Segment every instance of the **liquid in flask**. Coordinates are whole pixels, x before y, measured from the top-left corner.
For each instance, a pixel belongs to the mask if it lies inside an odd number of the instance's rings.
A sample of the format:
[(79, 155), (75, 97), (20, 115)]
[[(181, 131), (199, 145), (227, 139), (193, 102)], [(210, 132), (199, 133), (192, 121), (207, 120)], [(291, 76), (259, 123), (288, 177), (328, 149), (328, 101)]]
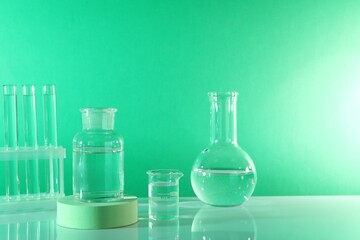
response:
[(255, 188), (257, 179), (256, 170), (253, 162), (249, 155), (238, 145), (237, 140), (236, 115), (236, 108), (237, 92), (209, 92), (210, 108), (210, 142), (207, 148), (200, 153), (194, 163), (191, 173), (191, 182), (193, 190), (199, 199), (205, 203), (215, 206), (234, 206), (242, 204), (250, 198)]

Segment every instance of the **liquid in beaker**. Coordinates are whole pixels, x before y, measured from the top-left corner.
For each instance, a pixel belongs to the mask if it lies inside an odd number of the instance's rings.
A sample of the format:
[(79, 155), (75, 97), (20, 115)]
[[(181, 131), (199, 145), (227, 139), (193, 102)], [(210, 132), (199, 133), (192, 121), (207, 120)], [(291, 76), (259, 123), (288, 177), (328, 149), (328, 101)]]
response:
[(151, 170), (147, 171), (149, 178), (148, 190), (149, 204), (149, 218), (155, 220), (163, 220), (174, 219), (178, 218), (179, 214), (179, 180), (183, 175), (183, 173), (177, 170), (167, 169), (160, 169), (158, 170)]

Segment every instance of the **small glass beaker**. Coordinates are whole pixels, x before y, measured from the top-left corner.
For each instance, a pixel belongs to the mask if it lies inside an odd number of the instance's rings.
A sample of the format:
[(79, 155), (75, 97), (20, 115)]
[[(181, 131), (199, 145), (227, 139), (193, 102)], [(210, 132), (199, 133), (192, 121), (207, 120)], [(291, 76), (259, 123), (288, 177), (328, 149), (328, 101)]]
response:
[(148, 188), (149, 206), (149, 218), (155, 220), (167, 220), (174, 219), (178, 218), (179, 214), (179, 180), (183, 175), (183, 173), (177, 170), (171, 169), (159, 169), (157, 170), (151, 170), (147, 171), (149, 178)]

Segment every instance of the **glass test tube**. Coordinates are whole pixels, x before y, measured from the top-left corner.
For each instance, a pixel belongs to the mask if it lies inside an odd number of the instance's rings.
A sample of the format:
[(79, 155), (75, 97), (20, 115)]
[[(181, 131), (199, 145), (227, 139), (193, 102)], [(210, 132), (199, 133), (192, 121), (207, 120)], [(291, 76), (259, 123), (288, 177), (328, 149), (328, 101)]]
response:
[[(57, 147), (57, 131), (56, 104), (56, 100), (55, 85), (51, 84), (47, 85), (43, 85), (43, 93), (44, 115), (44, 131), (45, 147)], [(59, 170), (58, 159), (51, 158), (49, 162), (49, 174), (48, 178), (50, 185), (48, 185), (50, 194), (54, 194), (59, 193)]]
[(11, 223), (7, 224), (7, 236), (5, 236), (5, 239), (19, 239), (20, 231), (20, 223)]
[(28, 223), (27, 221), (26, 235), (27, 239), (38, 239), (40, 240), (40, 221), (29, 221)]
[[(17, 110), (17, 102), (16, 85), (3, 85), (4, 101), (4, 116), (5, 146), (7, 148), (18, 148), (18, 133)], [(5, 162), (5, 175), (6, 198), (9, 200), (19, 198), (20, 189), (19, 178), (18, 160), (10, 160)]]
[[(54, 232), (54, 227), (56, 230), (56, 227), (55, 220), (51, 219), (45, 219), (47, 220), (40, 221), (40, 238), (38, 239), (45, 239), (49, 240), (56, 239), (56, 236)], [(54, 226), (55, 224), (55, 228)]]
[[(23, 102), (24, 124), (24, 141), (25, 147), (30, 147), (36, 149), (38, 146), (37, 125), (36, 108), (35, 85), (23, 85)], [(36, 195), (40, 193), (39, 178), (39, 166), (38, 159), (31, 159), (26, 161), (26, 192), (28, 195), (28, 197), (39, 197)]]

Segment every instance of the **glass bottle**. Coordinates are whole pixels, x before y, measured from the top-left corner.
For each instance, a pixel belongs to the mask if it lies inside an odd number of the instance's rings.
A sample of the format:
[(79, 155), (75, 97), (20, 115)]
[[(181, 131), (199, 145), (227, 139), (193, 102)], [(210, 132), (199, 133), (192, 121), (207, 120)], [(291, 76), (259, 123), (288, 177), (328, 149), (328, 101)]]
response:
[(192, 168), (191, 177), (192, 188), (199, 199), (205, 203), (215, 206), (234, 206), (239, 205), (248, 200), (254, 191), (257, 180), (256, 170), (253, 162), (250, 157), (237, 143), (236, 108), (237, 92), (211, 92), (208, 94), (210, 102), (210, 144), (198, 156)]
[(123, 156), (123, 142), (122, 138), (114, 129), (114, 115), (117, 109), (113, 108), (81, 108), (82, 116), (82, 122), (83, 130), (76, 134), (73, 140), (73, 192), (75, 197), (81, 201), (94, 202), (105, 202), (118, 200), (123, 197), (124, 181)]

